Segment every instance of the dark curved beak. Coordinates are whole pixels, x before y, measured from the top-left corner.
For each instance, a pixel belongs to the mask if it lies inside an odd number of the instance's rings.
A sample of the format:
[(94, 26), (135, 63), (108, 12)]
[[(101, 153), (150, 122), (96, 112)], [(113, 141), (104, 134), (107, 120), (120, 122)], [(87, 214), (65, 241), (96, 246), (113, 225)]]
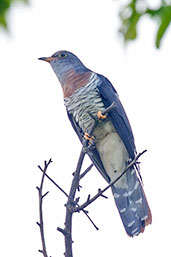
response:
[(50, 61), (59, 59), (56, 57), (41, 57), (39, 58), (38, 59), (38, 60), (42, 60), (50, 63)]

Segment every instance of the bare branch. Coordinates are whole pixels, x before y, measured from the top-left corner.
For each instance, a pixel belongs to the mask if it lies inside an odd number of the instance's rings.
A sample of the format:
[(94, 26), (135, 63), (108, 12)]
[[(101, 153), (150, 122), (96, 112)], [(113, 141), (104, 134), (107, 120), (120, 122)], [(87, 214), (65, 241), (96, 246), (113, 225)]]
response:
[[(67, 193), (53, 180), (50, 176), (45, 173), (45, 175), (57, 188), (67, 197), (69, 197)], [(40, 170), (43, 172), (43, 171), (41, 168)], [(38, 167), (39, 167), (39, 166), (38, 165)]]
[(67, 232), (63, 229), (59, 227), (57, 227), (57, 230), (63, 234), (65, 237), (67, 234)]
[(49, 192), (48, 190), (43, 196), (42, 194), (42, 198), (44, 198)]
[[(69, 197), (71, 201), (73, 204), (73, 206), (75, 206), (79, 207), (78, 200), (80, 199), (77, 199), (73, 201), (73, 199), (71, 199), (70, 196), (57, 184), (50, 176), (45, 173), (45, 176), (59, 189), (69, 200)], [(87, 217), (92, 224), (95, 228), (96, 229), (98, 230), (98, 228), (92, 220), (89, 215), (88, 216), (85, 210), (82, 210), (83, 212)], [(84, 175), (86, 175), (89, 170), (93, 167), (93, 164), (91, 164), (80, 176), (81, 179)], [(40, 169), (42, 172), (44, 171), (40, 168)], [(37, 189), (39, 189), (38, 186)], [(74, 212), (74, 207), (73, 210)]]
[(92, 223), (96, 230), (100, 230), (99, 229), (95, 224), (88, 214), (88, 211), (87, 211), (83, 209), (82, 212), (83, 210), (83, 212), (87, 217), (91, 223)]
[(76, 192), (77, 189), (79, 184), (79, 180), (80, 172), (85, 155), (85, 153), (82, 149), (81, 151), (77, 165), (77, 168), (75, 172), (74, 177), (72, 182), (70, 191), (68, 199), (66, 206), (66, 210), (65, 227), (64, 231), (65, 230), (67, 234), (65, 236), (65, 257), (71, 257), (73, 256), (72, 251), (72, 221), (73, 209), (75, 209), (75, 205), (74, 207), (73, 204)]
[[(58, 227), (57, 230), (63, 234), (65, 238), (65, 257), (73, 257), (72, 250), (72, 217), (74, 212), (82, 211), (87, 217), (96, 229), (98, 230), (98, 228), (92, 220), (88, 214), (88, 211), (84, 209), (99, 197), (101, 196), (107, 198), (103, 193), (112, 185), (118, 181), (123, 174), (128, 170), (128, 168), (132, 166), (140, 156), (142, 153), (138, 155), (135, 159), (127, 168), (118, 178), (118, 179), (109, 184), (105, 189), (99, 190), (97, 194), (93, 197), (88, 196), (87, 201), (83, 205), (79, 206), (78, 204), (79, 198), (75, 199), (76, 192), (79, 187), (79, 182), (90, 170), (94, 166), (91, 164), (80, 176), (80, 173), (84, 158), (87, 151), (91, 151), (91, 147), (95, 147), (95, 142), (89, 145), (88, 144), (89, 141), (86, 139), (84, 139), (82, 148), (77, 165), (77, 166), (71, 186), (70, 190), (69, 195), (53, 180), (46, 174), (47, 167), (51, 161), (51, 158), (48, 163), (45, 160), (45, 166), (43, 170), (40, 166), (37, 167), (43, 172), (42, 179), (40, 187), (41, 188), (37, 187), (39, 194), (39, 201), (40, 219), (40, 223), (37, 222), (40, 228), (43, 250), (38, 250), (45, 256), (43, 257), (48, 257), (46, 250), (45, 240), (44, 235), (43, 220), (42, 207), (42, 203), (43, 199), (48, 193), (48, 192), (43, 195), (42, 194), (43, 182), (45, 176), (66, 196), (68, 200), (66, 206), (66, 210), (65, 225), (64, 229)], [(99, 122), (99, 119), (91, 114), (90, 113), (91, 118), (95, 121), (91, 128), (88, 134), (89, 134), (90, 138), (93, 134), (93, 133)], [(113, 103), (101, 113), (103, 115), (109, 112), (117, 106)]]
[(38, 168), (43, 172), (41, 181), (40, 186), (41, 187), (36, 187), (38, 191), (39, 197), (39, 216), (40, 222), (37, 222), (37, 226), (38, 225), (40, 229), (40, 233), (41, 237), (42, 245), (43, 250), (39, 250), (39, 252), (43, 254), (44, 257), (48, 257), (47, 251), (46, 248), (44, 232), (43, 214), (43, 198), (50, 192), (46, 192), (43, 196), (42, 192), (43, 190), (43, 185), (46, 172), (49, 165), (52, 161), (51, 158), (47, 163), (45, 160), (44, 164), (44, 168), (42, 169), (39, 165)]
[(81, 174), (79, 179), (81, 180), (92, 168), (94, 165), (92, 164)]
[(40, 223), (38, 222), (35, 223), (40, 227)]
[(98, 192), (95, 196), (90, 199), (90, 197), (88, 197), (87, 201), (78, 207), (76, 207), (75, 211), (78, 212), (81, 210), (82, 210), (92, 203), (93, 202), (98, 198), (101, 196), (105, 197), (104, 196), (103, 193), (119, 180), (127, 171), (129, 168), (133, 166), (140, 157), (143, 154), (148, 150), (144, 150), (144, 151), (138, 154), (134, 159), (125, 169), (120, 176), (118, 176), (115, 180), (108, 184), (108, 186), (107, 186), (102, 190), (98, 190)]

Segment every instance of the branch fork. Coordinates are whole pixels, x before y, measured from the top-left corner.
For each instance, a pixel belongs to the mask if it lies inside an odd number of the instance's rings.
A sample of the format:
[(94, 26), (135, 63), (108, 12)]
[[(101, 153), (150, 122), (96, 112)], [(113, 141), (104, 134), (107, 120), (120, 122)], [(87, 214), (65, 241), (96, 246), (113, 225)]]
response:
[[(78, 161), (76, 170), (73, 175), (74, 176), (72, 182), (69, 194), (68, 194), (51, 178), (45, 173), (49, 165), (52, 161), (50, 158), (49, 163), (45, 161), (43, 170), (39, 165), (38, 167), (43, 173), (41, 182), (40, 187), (37, 187), (39, 194), (39, 202), (40, 222), (37, 222), (37, 224), (40, 228), (41, 237), (43, 250), (38, 250), (45, 256), (43, 257), (48, 257), (46, 249), (44, 233), (42, 203), (44, 198), (49, 192), (42, 194), (42, 190), (45, 175), (67, 198), (67, 203), (65, 204), (66, 208), (65, 225), (64, 229), (57, 226), (57, 230), (63, 234), (65, 241), (65, 257), (73, 257), (72, 248), (72, 242), (73, 244), (72, 235), (72, 217), (74, 213), (82, 211), (87, 217), (96, 229), (97, 230), (99, 229), (92, 220), (88, 214), (88, 211), (84, 209), (97, 199), (97, 198), (102, 197), (106, 199), (109, 198), (103, 193), (110, 188), (114, 184), (124, 175), (131, 166), (136, 165), (137, 161), (142, 154), (146, 152), (146, 150), (138, 154), (133, 161), (131, 161), (119, 177), (107, 185), (103, 190), (99, 189), (97, 193), (93, 197), (89, 194), (86, 201), (80, 205), (78, 203), (80, 199), (79, 197), (75, 198), (77, 189), (79, 191), (80, 187), (79, 183), (82, 178), (90, 171), (94, 164), (92, 164), (81, 174), (80, 174), (85, 155), (87, 151), (91, 151), (91, 147), (95, 147), (95, 143), (93, 140), (89, 146), (89, 139), (84, 139), (83, 145)], [(94, 123), (88, 134), (89, 134), (90, 138), (93, 134), (93, 133), (99, 122), (99, 117), (94, 117), (91, 113), (90, 115), (94, 121)], [(113, 103), (101, 113), (104, 117), (111, 110), (117, 106)]]

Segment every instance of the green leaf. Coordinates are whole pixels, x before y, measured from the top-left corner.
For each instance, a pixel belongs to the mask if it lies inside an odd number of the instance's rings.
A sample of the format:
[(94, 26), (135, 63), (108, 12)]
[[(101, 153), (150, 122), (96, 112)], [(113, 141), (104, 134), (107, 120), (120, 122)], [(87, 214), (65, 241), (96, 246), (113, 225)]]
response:
[(11, 2), (24, 2), (22, 3), (26, 4), (30, 1), (28, 0), (11, 0)]
[(7, 25), (6, 16), (7, 10), (9, 9), (10, 5), (10, 0), (0, 0), (0, 26), (4, 27), (3, 28), (7, 29)]
[(22, 2), (26, 4), (30, 1), (28, 0), (0, 0), (0, 27), (3, 27), (6, 31), (8, 28), (7, 15), (9, 10), (11, 6), (14, 2)]
[(160, 18), (160, 25), (159, 25), (156, 37), (156, 41), (155, 43), (157, 48), (161, 47), (160, 46), (161, 38), (162, 40), (163, 36), (171, 21), (171, 6), (165, 6), (162, 8), (161, 9), (159, 14)]
[(160, 46), (161, 39), (162, 39), (164, 34), (166, 31), (166, 30), (170, 24), (171, 20), (171, 6), (165, 4), (156, 10), (154, 10), (148, 9), (146, 13), (150, 14), (151, 17), (157, 19), (159, 24), (158, 27), (158, 31), (157, 31), (155, 44), (158, 49)]
[(156, 48), (159, 48), (161, 40), (170, 24), (171, 20), (171, 1), (167, 0), (162, 0), (160, 7), (156, 9), (151, 9), (149, 8), (144, 4), (142, 13), (141, 11), (140, 13), (138, 6), (139, 2), (139, 0), (132, 0), (129, 4), (124, 6), (120, 12), (120, 18), (122, 22), (122, 24), (120, 30), (124, 38), (124, 41), (127, 42), (128, 40), (132, 40), (136, 39), (137, 35), (137, 25), (140, 19), (143, 15), (148, 14), (152, 17), (151, 18), (157, 19), (158, 23), (158, 28), (157, 30), (155, 42)]
[(137, 12), (136, 7), (136, 0), (133, 0), (120, 11), (120, 17), (122, 21), (122, 24), (119, 31), (121, 32), (124, 38), (125, 43), (126, 42), (130, 40), (134, 40), (137, 36), (137, 24), (142, 14)]
[(7, 23), (6, 18), (4, 14), (0, 14), (0, 26), (1, 26), (6, 29), (7, 29)]
[(130, 18), (128, 22), (127, 30), (124, 36), (125, 40), (126, 41), (130, 40), (134, 40), (137, 36), (137, 24), (141, 15), (136, 12), (134, 12), (132, 16)]

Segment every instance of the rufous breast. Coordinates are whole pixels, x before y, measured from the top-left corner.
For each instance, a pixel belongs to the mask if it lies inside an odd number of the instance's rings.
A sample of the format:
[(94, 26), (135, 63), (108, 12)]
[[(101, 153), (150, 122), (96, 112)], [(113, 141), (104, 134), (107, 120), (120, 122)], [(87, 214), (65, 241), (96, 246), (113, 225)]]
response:
[(66, 77), (62, 86), (64, 97), (64, 98), (68, 98), (69, 97), (78, 89), (86, 85), (89, 81), (91, 77), (92, 73), (93, 72), (88, 71), (86, 72), (78, 73), (73, 70), (70, 70), (66, 75)]

